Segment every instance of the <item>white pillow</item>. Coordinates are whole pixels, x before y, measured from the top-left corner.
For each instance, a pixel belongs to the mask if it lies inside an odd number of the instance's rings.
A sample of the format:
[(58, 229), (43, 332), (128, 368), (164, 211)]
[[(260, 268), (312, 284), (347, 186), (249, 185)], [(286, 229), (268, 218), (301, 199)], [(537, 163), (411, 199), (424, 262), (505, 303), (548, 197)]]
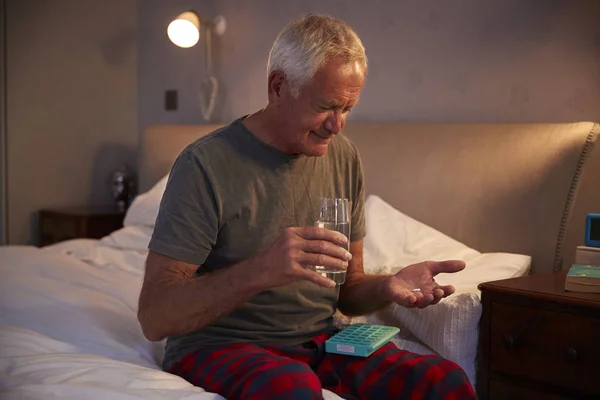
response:
[(525, 275), (528, 271), (531, 263), (531, 256), (507, 253), (482, 253), (402, 213), (377, 196), (371, 194), (366, 201), (365, 207), (367, 235), (364, 240), (364, 267), (367, 274), (395, 273), (406, 266), (423, 261), (455, 259), (465, 261), (467, 265), (464, 270), (453, 274), (439, 274), (435, 279), (441, 284), (451, 284), (457, 286), (457, 292), (478, 293), (477, 285), (483, 282)]
[(160, 180), (148, 191), (137, 196), (128, 209), (124, 221), (124, 226), (145, 226), (154, 227), (160, 205), (166, 186), (168, 178), (168, 174)]
[(476, 380), (476, 369), (475, 364), (478, 339), (478, 324), (483, 310), (478, 296), (470, 293), (463, 293), (443, 299), (440, 303), (423, 309), (413, 308), (409, 309), (398, 305), (393, 305), (367, 317), (367, 322), (375, 324), (395, 325), (415, 336), (421, 342), (443, 357), (456, 363), (463, 369), (474, 387)]
[(367, 198), (365, 207), (367, 232), (364, 242), (364, 262), (365, 272), (369, 274), (395, 273), (408, 265), (429, 260), (459, 259), (466, 262), (466, 269), (457, 273), (436, 275), (436, 281), (441, 284), (453, 284), (457, 290), (455, 294), (442, 300), (439, 304), (422, 309), (407, 309), (396, 304), (366, 318), (374, 323), (394, 324), (411, 333), (419, 340), (442, 356), (456, 363), (464, 369), (473, 385), (475, 384), (475, 360), (478, 336), (478, 325), (481, 314), (478, 285), (483, 282), (525, 275), (530, 268), (531, 256), (506, 253), (481, 253), (446, 235), (398, 211), (379, 197), (372, 195)]
[(472, 259), (466, 261), (466, 268), (462, 271), (452, 274), (441, 274), (436, 276), (436, 280), (439, 284), (446, 285), (452, 285), (456, 288), (456, 293), (472, 293), (479, 296), (480, 292), (477, 286), (481, 283), (527, 275), (531, 264), (531, 257), (519, 254), (505, 253), (482, 253)]
[(402, 267), (426, 260), (456, 259), (465, 260), (473, 259), (478, 256), (479, 252), (402, 213), (394, 208), (379, 197), (374, 195), (369, 195), (365, 203), (366, 225), (367, 234), (364, 240), (364, 263), (365, 271), (371, 273), (390, 273)]

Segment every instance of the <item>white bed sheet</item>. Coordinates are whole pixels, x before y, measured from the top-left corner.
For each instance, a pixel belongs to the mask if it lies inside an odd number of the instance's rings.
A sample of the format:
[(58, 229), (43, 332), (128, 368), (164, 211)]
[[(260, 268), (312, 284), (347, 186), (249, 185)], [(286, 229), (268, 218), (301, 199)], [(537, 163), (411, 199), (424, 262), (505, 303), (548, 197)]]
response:
[[(150, 228), (129, 226), (101, 240), (73, 240), (42, 248), (23, 246), (0, 247), (0, 388), (0, 399), (222, 399), (223, 397), (194, 386), (177, 376), (162, 371), (159, 366), (164, 353), (164, 342), (152, 343), (144, 338), (136, 317), (137, 301), (141, 286)], [(324, 391), (324, 397), (329, 400), (341, 398), (328, 391)]]
[[(158, 398), (163, 399), (219, 399), (223, 397), (193, 386), (181, 378), (162, 371), (159, 366), (164, 354), (164, 342), (150, 343), (143, 336), (136, 317), (137, 304), (152, 226), (129, 225), (100, 240), (80, 239), (63, 242), (40, 249), (26, 246), (0, 247), (0, 272), (3, 278), (0, 285), (0, 394), (7, 399), (71, 398), (102, 399)], [(453, 327), (466, 327), (461, 332), (462, 336), (476, 337), (476, 315), (468, 324), (450, 307), (439, 308), (437, 315), (433, 309), (422, 315), (416, 310), (397, 310), (393, 306), (385, 312), (338, 322), (343, 323), (367, 322), (401, 326), (401, 332), (392, 340), (398, 347), (420, 354), (439, 353), (463, 366), (474, 386), (475, 364), (474, 353), (465, 357), (455, 351), (451, 335), (457, 335), (457, 330), (428, 329), (441, 319), (439, 312), (454, 320)], [(440, 347), (435, 351), (418, 338), (419, 331), (436, 332), (428, 344)], [(337, 395), (324, 390), (325, 399), (340, 399)]]
[[(42, 248), (23, 246), (0, 247), (0, 323), (0, 397), (10, 399), (106, 399), (130, 399), (137, 398), (154, 399), (222, 399), (222, 397), (193, 386), (181, 378), (162, 371), (160, 366), (164, 353), (164, 342), (150, 343), (144, 337), (136, 317), (137, 301), (142, 281), (145, 260), (152, 227), (143, 225), (127, 226), (100, 240), (82, 239), (67, 241)], [(406, 328), (412, 328), (405, 316), (395, 317), (393, 311), (339, 322), (367, 322), (401, 326), (402, 330), (392, 341), (399, 347), (420, 354), (437, 353)], [(474, 385), (474, 361), (458, 362), (466, 370)], [(325, 399), (341, 399), (334, 393), (324, 390)]]

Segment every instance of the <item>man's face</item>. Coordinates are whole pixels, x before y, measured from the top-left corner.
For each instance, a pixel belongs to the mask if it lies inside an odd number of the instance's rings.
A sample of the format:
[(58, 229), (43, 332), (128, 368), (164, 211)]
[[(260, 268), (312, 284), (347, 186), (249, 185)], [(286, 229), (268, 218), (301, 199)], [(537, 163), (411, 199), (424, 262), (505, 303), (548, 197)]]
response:
[(279, 107), (282, 114), (283, 131), (286, 136), (284, 140), (292, 152), (311, 156), (321, 156), (326, 153), (329, 143), (333, 136), (339, 133), (344, 125), (349, 111), (359, 102), (359, 96), (365, 81), (364, 72), (358, 63), (348, 63), (334, 59), (318, 70), (312, 80), (302, 87), (297, 98), (292, 97), (287, 84), (281, 94)]

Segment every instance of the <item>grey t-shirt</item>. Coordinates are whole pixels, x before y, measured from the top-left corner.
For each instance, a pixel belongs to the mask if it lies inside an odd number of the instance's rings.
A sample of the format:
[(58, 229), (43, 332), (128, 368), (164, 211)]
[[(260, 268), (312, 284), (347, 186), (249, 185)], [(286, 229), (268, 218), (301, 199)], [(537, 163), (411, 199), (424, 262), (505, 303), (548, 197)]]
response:
[[(355, 147), (344, 135), (337, 135), (331, 140), (327, 153), (319, 158), (286, 154), (258, 140), (239, 119), (227, 126), (195, 141), (180, 154), (172, 168), (162, 200), (149, 248), (153, 251), (199, 266), (198, 275), (230, 266), (247, 259), (271, 245), (286, 227), (314, 226), (320, 197), (344, 197), (352, 201), (351, 241), (361, 240), (365, 234), (363, 177), (360, 159)], [(258, 343), (298, 344), (331, 329), (338, 296), (337, 290), (320, 287), (310, 282), (299, 282), (263, 291), (228, 315), (221, 317), (208, 326), (187, 334), (168, 337), (163, 367), (167, 369), (184, 355), (205, 345), (238, 341)]]

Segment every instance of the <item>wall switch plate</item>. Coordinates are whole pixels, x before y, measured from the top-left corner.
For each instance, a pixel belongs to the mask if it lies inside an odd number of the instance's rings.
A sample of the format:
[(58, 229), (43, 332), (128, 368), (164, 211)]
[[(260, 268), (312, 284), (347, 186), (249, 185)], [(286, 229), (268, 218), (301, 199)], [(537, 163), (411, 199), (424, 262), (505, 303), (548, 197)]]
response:
[(165, 93), (165, 110), (172, 111), (177, 110), (178, 105), (177, 102), (178, 95), (177, 90), (166, 90)]

